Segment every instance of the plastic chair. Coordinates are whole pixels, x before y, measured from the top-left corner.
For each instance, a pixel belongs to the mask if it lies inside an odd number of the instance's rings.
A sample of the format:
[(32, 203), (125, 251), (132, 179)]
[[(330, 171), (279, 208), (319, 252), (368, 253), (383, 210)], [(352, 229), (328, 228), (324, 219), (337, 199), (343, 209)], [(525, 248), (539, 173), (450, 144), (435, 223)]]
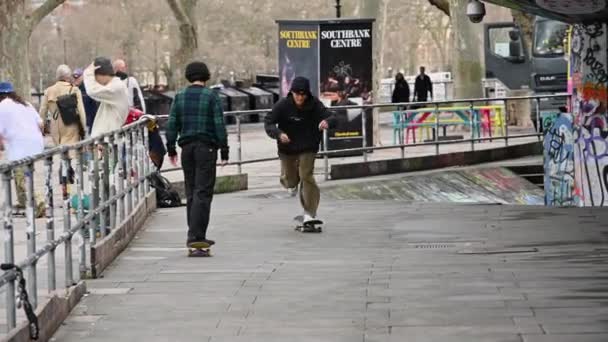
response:
[(483, 135), (487, 135), (491, 138), (493, 134), (492, 133), (492, 127), (491, 110), (488, 108), (481, 108), (480, 111), (479, 109), (480, 113), (481, 128)]
[(402, 112), (393, 112), (393, 120), (392, 124), (393, 130), (393, 145), (395, 145), (397, 141), (397, 140), (401, 141), (403, 134), (404, 124), (402, 121)]

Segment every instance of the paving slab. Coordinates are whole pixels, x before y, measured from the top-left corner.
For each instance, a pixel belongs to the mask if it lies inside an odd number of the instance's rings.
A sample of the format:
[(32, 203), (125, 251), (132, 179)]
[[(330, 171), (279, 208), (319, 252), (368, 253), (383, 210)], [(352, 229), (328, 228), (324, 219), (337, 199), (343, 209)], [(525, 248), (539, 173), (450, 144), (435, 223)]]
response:
[[(146, 226), (128, 248), (106, 271), (103, 279), (88, 281), (91, 290), (56, 334), (54, 341), (189, 341), (193, 339), (204, 341), (492, 341), (605, 341), (608, 323), (600, 318), (608, 315), (608, 266), (601, 260), (607, 249), (608, 226), (602, 224), (607, 209), (552, 209), (541, 207), (497, 205), (462, 205), (446, 203), (409, 203), (390, 200), (342, 200), (323, 197), (320, 214), (327, 222), (322, 234), (303, 234), (293, 230), (292, 218), (299, 211), (296, 199), (253, 197), (251, 192), (216, 196), (214, 202), (209, 237), (217, 241), (212, 258), (187, 258), (185, 247), (185, 208), (163, 209), (151, 215)], [(535, 248), (534, 253), (460, 254), (462, 249), (482, 246), (486, 248)]]

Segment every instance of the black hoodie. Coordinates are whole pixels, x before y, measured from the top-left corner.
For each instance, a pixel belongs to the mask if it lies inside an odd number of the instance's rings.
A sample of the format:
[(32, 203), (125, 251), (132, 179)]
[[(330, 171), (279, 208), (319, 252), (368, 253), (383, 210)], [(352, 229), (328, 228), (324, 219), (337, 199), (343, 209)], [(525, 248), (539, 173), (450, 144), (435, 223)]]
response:
[[(280, 100), (275, 104), (271, 112), (265, 118), (265, 130), (270, 137), (277, 140), (279, 153), (287, 154), (314, 153), (318, 152), (320, 143), (322, 139), (322, 133), (319, 129), (319, 125), (322, 120), (326, 120), (333, 127), (334, 121), (332, 113), (315, 97), (309, 96), (302, 108), (298, 108), (294, 101), (291, 92), (287, 97)], [(281, 143), (279, 139), (282, 133), (286, 133), (290, 140), (288, 144)]]

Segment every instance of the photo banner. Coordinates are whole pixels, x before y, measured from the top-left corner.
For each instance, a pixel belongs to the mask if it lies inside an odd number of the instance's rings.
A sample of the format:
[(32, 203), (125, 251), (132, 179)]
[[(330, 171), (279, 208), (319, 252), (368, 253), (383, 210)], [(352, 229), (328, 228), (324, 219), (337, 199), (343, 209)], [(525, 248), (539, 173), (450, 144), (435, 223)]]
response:
[(280, 91), (281, 97), (285, 97), (289, 92), (293, 79), (298, 76), (302, 76), (310, 79), (311, 89), (314, 96), (318, 96), (319, 83), (318, 78), (318, 59), (319, 37), (318, 24), (309, 24), (283, 23), (279, 22), (279, 49), (278, 53), (279, 63)]
[[(372, 28), (373, 22), (342, 22), (321, 24), (319, 33), (320, 45), (320, 63), (319, 67), (320, 79), (320, 99), (328, 106), (334, 106), (370, 103), (373, 86), (373, 37)], [(362, 146), (362, 135), (361, 116), (363, 111), (359, 109), (336, 111), (338, 122), (337, 127), (329, 132), (329, 149), (344, 148), (354, 148)], [(368, 138), (368, 147), (372, 141), (372, 120), (371, 113), (366, 113)]]

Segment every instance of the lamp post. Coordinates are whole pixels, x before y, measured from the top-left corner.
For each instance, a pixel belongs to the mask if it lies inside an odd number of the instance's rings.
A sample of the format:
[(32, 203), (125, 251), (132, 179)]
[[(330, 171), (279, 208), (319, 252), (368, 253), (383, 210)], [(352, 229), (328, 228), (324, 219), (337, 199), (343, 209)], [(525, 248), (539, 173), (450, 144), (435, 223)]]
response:
[(339, 18), (341, 17), (341, 8), (342, 6), (340, 4), (340, 0), (336, 0), (336, 7), (335, 5), (336, 11), (336, 17)]

